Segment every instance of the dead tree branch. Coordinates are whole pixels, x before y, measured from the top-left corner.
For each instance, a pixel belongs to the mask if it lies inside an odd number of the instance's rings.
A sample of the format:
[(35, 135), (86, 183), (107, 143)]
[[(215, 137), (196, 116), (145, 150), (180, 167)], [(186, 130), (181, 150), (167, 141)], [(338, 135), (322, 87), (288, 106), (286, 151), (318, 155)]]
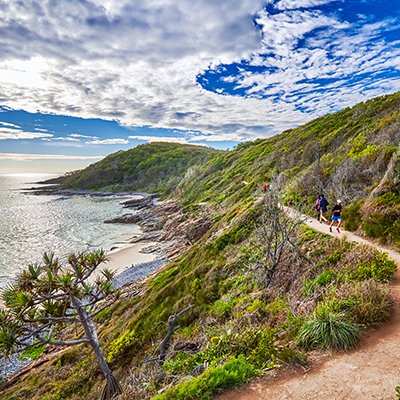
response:
[(193, 308), (193, 305), (190, 305), (185, 308), (176, 314), (171, 315), (168, 319), (168, 328), (167, 333), (163, 340), (161, 342), (159, 346), (160, 352), (158, 359), (158, 361), (160, 368), (164, 364), (170, 340), (173, 334), (179, 327), (179, 324), (177, 327), (176, 323), (179, 318)]

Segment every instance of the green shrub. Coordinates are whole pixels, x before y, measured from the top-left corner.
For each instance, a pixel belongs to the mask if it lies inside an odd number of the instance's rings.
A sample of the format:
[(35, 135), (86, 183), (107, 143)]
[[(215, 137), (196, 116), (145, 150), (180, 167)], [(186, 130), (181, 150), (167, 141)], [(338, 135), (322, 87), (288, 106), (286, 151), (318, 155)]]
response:
[(112, 315), (112, 310), (110, 306), (109, 308), (107, 308), (98, 313), (94, 318), (94, 320), (98, 323), (104, 323), (110, 319)]
[(21, 361), (25, 361), (31, 359), (31, 360), (35, 360), (39, 359), (48, 345), (46, 344), (43, 344), (39, 345), (30, 347), (25, 350), (18, 356)]
[(324, 271), (315, 278), (316, 279), (310, 280), (309, 278), (305, 278), (303, 284), (303, 295), (307, 297), (313, 294), (317, 286), (325, 286), (332, 282), (336, 277), (336, 275), (335, 271), (334, 271), (330, 269)]
[(213, 395), (227, 388), (242, 384), (258, 374), (256, 368), (242, 357), (238, 357), (227, 362), (224, 365), (210, 368), (198, 377), (183, 381), (165, 392), (152, 398), (152, 400), (212, 400)]
[(349, 349), (355, 347), (358, 342), (360, 334), (360, 327), (346, 318), (344, 314), (332, 312), (329, 308), (321, 306), (315, 310), (313, 317), (305, 322), (300, 329), (297, 338), (297, 343), (302, 346), (310, 349), (314, 348), (331, 349)]
[(396, 386), (395, 391), (395, 392), (397, 399), (400, 399), (400, 385), (398, 386)]
[(383, 284), (372, 280), (361, 281), (363, 282), (351, 283), (346, 283), (335, 289), (332, 295), (332, 299), (325, 306), (334, 312), (345, 312), (353, 322), (366, 325), (376, 325), (382, 322), (389, 320), (393, 311), (393, 300), (389, 288)]
[(233, 308), (235, 306), (237, 298), (230, 298), (226, 298), (217, 300), (210, 308), (211, 314), (217, 318), (226, 318), (230, 316)]
[(392, 209), (388, 209), (385, 213), (381, 212), (374, 212), (369, 214), (367, 220), (363, 224), (363, 229), (367, 236), (374, 238), (379, 238), (382, 243), (394, 241), (395, 243), (399, 243), (400, 239), (400, 226), (397, 222), (400, 215), (400, 211), (394, 208)]
[(152, 287), (160, 286), (164, 286), (167, 281), (168, 280), (176, 274), (178, 270), (178, 267), (172, 267), (167, 270), (157, 275), (153, 280), (150, 285)]
[(199, 366), (206, 364), (215, 365), (228, 358), (246, 357), (247, 360), (256, 367), (262, 368), (274, 366), (274, 362), (277, 352), (274, 341), (275, 337), (273, 330), (267, 328), (263, 329), (249, 328), (241, 333), (236, 333), (230, 332), (224, 335), (210, 337), (208, 346), (204, 349), (193, 355), (182, 353), (178, 353), (175, 357), (168, 360), (164, 365), (164, 369), (174, 375), (179, 373), (190, 374)]
[(362, 222), (361, 207), (363, 203), (363, 201), (358, 201), (351, 204), (345, 208), (343, 213), (344, 223), (345, 229), (349, 231), (354, 231), (358, 229)]
[(109, 351), (107, 355), (107, 362), (111, 363), (117, 360), (124, 353), (126, 349), (134, 345), (136, 339), (135, 332), (130, 330), (128, 330), (121, 333), (118, 338), (111, 342), (109, 346)]
[(357, 269), (350, 273), (350, 279), (358, 280), (362, 280), (373, 279), (377, 281), (388, 281), (392, 279), (397, 269), (396, 263), (393, 260), (389, 259), (388, 255), (385, 253), (376, 252), (374, 258), (368, 263), (358, 265)]

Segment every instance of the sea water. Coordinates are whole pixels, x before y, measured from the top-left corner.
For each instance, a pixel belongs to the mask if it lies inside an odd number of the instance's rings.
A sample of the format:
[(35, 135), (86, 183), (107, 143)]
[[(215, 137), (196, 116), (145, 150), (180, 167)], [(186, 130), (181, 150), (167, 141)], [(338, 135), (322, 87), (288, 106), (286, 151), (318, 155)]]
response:
[(36, 174), (28, 175), (0, 175), (0, 289), (5, 287), (19, 270), (30, 263), (40, 261), (44, 252), (53, 252), (58, 256), (63, 257), (72, 252), (86, 251), (101, 248), (108, 250), (122, 237), (132, 236), (138, 233), (139, 229), (136, 225), (114, 224), (104, 224), (105, 220), (122, 215), (124, 211), (119, 203), (121, 199), (110, 197), (73, 196), (35, 195), (24, 192), (20, 189), (41, 186), (34, 183), (53, 176)]

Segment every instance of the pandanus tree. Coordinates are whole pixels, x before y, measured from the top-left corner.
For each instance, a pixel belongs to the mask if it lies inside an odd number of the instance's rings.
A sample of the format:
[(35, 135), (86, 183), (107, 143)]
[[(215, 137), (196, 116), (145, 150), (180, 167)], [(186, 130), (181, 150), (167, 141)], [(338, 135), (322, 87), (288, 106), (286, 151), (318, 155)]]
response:
[[(117, 297), (112, 284), (113, 273), (106, 269), (94, 274), (98, 266), (107, 259), (103, 250), (97, 250), (89, 253), (71, 254), (64, 264), (52, 253), (45, 253), (42, 263), (32, 264), (18, 274), (14, 282), (5, 289), (2, 294), (4, 308), (0, 310), (0, 352), (5, 356), (22, 351), (30, 347), (48, 344), (63, 346), (70, 346), (86, 343), (92, 348), (100, 368), (106, 379), (106, 384), (102, 393), (102, 399), (110, 399), (115, 395), (121, 393), (121, 387), (108, 365), (100, 347), (96, 328), (93, 317), (105, 307), (105, 298)], [(80, 336), (66, 339), (65, 329), (72, 324), (79, 324), (84, 328)]]

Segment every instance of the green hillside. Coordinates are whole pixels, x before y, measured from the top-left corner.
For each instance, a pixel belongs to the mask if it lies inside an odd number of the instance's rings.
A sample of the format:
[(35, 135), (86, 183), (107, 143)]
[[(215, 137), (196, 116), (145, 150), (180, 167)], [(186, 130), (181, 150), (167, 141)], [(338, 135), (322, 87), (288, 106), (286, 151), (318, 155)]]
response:
[[(111, 367), (121, 381), (125, 391), (120, 400), (207, 400), (224, 390), (286, 364), (305, 365), (310, 350), (329, 351), (354, 347), (370, 328), (379, 326), (392, 316), (392, 299), (388, 285), (397, 267), (386, 255), (359, 245), (318, 233), (287, 217), (277, 205), (282, 200), (312, 213), (315, 196), (322, 190), (332, 204), (338, 196), (345, 202), (347, 227), (383, 241), (399, 245), (400, 180), (399, 142), (400, 93), (372, 100), (319, 119), (274, 137), (241, 144), (234, 150), (216, 154), (203, 165), (197, 162), (191, 175), (179, 183), (173, 195), (181, 205), (188, 220), (207, 213), (212, 223), (211, 228), (179, 257), (167, 265), (147, 282), (127, 290), (115, 304), (99, 313), (96, 318), (100, 328), (99, 338)], [(21, 378), (0, 394), (3, 400), (30, 399), (60, 400), (97, 399), (102, 385), (102, 376), (87, 346), (80, 346), (68, 350)], [(168, 317), (190, 305), (194, 307), (180, 318), (164, 363), (158, 364), (159, 344), (167, 333)], [(265, 181), (275, 189), (264, 194), (260, 189)], [(119, 183), (105, 179), (100, 186), (118, 187)], [(111, 156), (117, 166), (122, 164), (117, 153)], [(76, 179), (74, 187), (90, 187)], [(102, 172), (97, 162), (97, 175)]]
[(67, 175), (62, 181), (63, 188), (121, 191), (135, 191), (154, 192), (164, 194), (171, 192), (182, 179), (190, 167), (203, 164), (209, 159), (215, 156), (220, 151), (206, 147), (173, 143), (152, 143), (138, 146), (129, 150), (114, 153), (80, 171)]
[(219, 154), (196, 174), (196, 178), (183, 183), (180, 195), (181, 201), (186, 205), (196, 202), (210, 201), (228, 209), (240, 207), (240, 203), (246, 204), (253, 198), (264, 182), (275, 184), (282, 188), (285, 200), (303, 207), (304, 211), (312, 213), (315, 199), (321, 191), (333, 206), (337, 198), (345, 202), (346, 229), (354, 231), (358, 230), (370, 237), (400, 245), (400, 92), (393, 95), (377, 98), (357, 105), (334, 114), (319, 118), (299, 128), (287, 131), (268, 139), (261, 139), (239, 145), (235, 150)]

